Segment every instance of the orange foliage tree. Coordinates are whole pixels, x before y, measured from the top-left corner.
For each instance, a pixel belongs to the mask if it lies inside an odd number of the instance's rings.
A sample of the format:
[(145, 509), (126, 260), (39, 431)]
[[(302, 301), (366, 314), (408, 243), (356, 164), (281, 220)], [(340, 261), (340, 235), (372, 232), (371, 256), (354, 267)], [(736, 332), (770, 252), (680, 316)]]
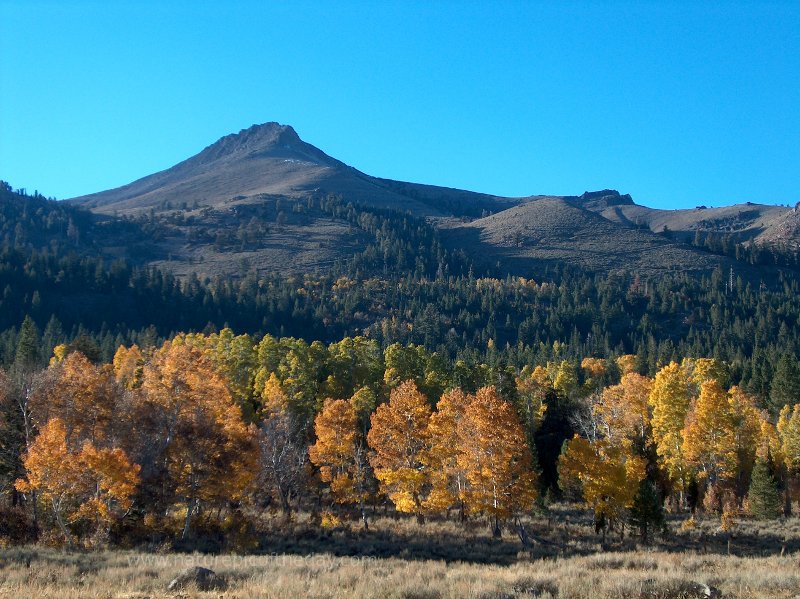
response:
[(521, 512), (532, 509), (536, 496), (536, 475), (530, 450), (527, 444), (524, 430), (512, 405), (499, 397), (494, 386), (479, 389), (466, 408), (459, 430), (459, 446), (458, 465), (464, 472), (468, 484), (465, 494), (466, 504), (468, 512), (485, 514), (493, 519), (493, 530), (496, 535), (500, 535), (500, 521)]
[(371, 428), (367, 437), (371, 451), (370, 463), (381, 486), (382, 491), (388, 495), (398, 511), (416, 514), (421, 520), (423, 513), (423, 495), (428, 479), (423, 457), (428, 444), (428, 427), (431, 415), (431, 408), (427, 399), (417, 388), (413, 381), (407, 381), (392, 390), (389, 402), (378, 407), (371, 418)]
[(467, 406), (471, 398), (458, 388), (444, 394), (438, 403), (436, 411), (431, 416), (428, 427), (429, 446), (422, 458), (429, 475), (431, 488), (424, 502), (425, 509), (432, 512), (441, 512), (459, 504), (462, 520), (464, 516), (464, 500), (466, 488), (466, 476), (458, 461), (460, 440), (459, 433)]
[(64, 426), (71, 442), (78, 442), (88, 440), (94, 443), (108, 443), (115, 435), (114, 428), (118, 421), (117, 414), (122, 398), (122, 388), (117, 384), (111, 367), (94, 365), (80, 352), (75, 351), (70, 353), (61, 361), (51, 365), (36, 387), (31, 400), (31, 410), (34, 423), (39, 427), (43, 426), (53, 417), (58, 417)]
[(23, 459), (27, 477), (17, 481), (16, 486), (19, 491), (26, 493), (36, 491), (52, 512), (55, 520), (67, 543), (72, 546), (72, 537), (67, 524), (83, 520), (93, 523), (96, 532), (106, 536), (112, 524), (124, 515), (131, 506), (131, 499), (139, 482), (139, 466), (130, 462), (124, 451), (118, 448), (97, 448), (87, 439), (79, 450), (70, 448), (68, 444), (67, 430), (60, 418), (53, 418), (43, 427)]
[(309, 448), (309, 457), (312, 463), (319, 468), (322, 481), (328, 483), (335, 500), (340, 503), (354, 503), (358, 504), (365, 529), (369, 527), (364, 503), (369, 496), (369, 472), (364, 441), (360, 434), (357, 412), (352, 403), (345, 400), (337, 400), (327, 399), (315, 420), (316, 443)]
[(244, 424), (241, 409), (234, 400), (224, 378), (200, 350), (176, 342), (165, 344), (144, 368), (141, 392), (138, 396), (135, 421), (142, 429), (137, 433), (146, 446), (139, 450), (150, 459), (148, 466), (157, 488), (163, 489), (160, 500), (167, 503), (182, 503), (187, 507), (181, 536), (186, 537), (189, 532), (192, 518), (202, 505), (216, 506), (240, 499), (256, 475), (258, 454), (255, 442), (255, 429)]

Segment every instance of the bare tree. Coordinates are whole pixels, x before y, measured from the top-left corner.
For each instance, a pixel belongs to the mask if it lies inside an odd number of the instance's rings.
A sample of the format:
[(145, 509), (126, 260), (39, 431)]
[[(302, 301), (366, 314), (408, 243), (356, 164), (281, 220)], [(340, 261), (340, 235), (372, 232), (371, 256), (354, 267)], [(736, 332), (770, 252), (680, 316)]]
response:
[(257, 439), (260, 451), (260, 468), (258, 482), (259, 490), (268, 494), (279, 501), (284, 514), (288, 517), (291, 512), (291, 501), (298, 493), (307, 473), (308, 451), (300, 436), (291, 416), (284, 414), (277, 414), (264, 420), (261, 424)]
[(602, 401), (602, 392), (596, 392), (584, 399), (576, 402), (576, 408), (574, 412), (570, 417), (570, 423), (582, 436), (590, 441), (596, 441), (600, 436), (606, 432), (606, 425), (594, 407), (596, 405)]

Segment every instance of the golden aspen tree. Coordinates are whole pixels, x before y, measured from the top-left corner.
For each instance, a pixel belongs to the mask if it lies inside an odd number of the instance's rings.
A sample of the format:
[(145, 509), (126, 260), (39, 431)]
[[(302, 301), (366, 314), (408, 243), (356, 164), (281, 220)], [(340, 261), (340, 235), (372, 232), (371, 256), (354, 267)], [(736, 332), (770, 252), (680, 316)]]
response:
[(139, 448), (143, 453), (151, 456), (163, 490), (162, 500), (182, 503), (187, 507), (181, 537), (188, 535), (193, 517), (201, 505), (221, 506), (241, 498), (257, 473), (257, 449), (255, 445), (255, 430), (245, 424), (240, 407), (234, 401), (223, 377), (201, 350), (177, 342), (167, 342), (145, 367), (138, 407), (140, 426), (150, 426), (149, 434), (141, 435), (149, 445), (158, 449), (155, 456), (149, 448)]
[(606, 439), (599, 439), (593, 442), (576, 435), (573, 439), (567, 442), (558, 463), (559, 485), (566, 490), (573, 487), (578, 481), (585, 502), (593, 509), (597, 523), (607, 520), (610, 526), (623, 519), (626, 509), (632, 507), (641, 482), (646, 477), (646, 460), (621, 446)]
[(381, 490), (386, 494), (400, 512), (414, 513), (421, 521), (423, 515), (423, 496), (427, 480), (423, 456), (428, 444), (428, 427), (431, 414), (431, 407), (427, 399), (417, 388), (413, 381), (406, 381), (391, 391), (389, 402), (378, 407), (371, 417), (371, 427), (367, 437), (370, 450), (370, 463), (381, 486)]
[(684, 371), (688, 380), (695, 390), (695, 395), (699, 394), (702, 383), (709, 380), (714, 380), (723, 388), (727, 386), (729, 377), (728, 368), (726, 364), (715, 358), (684, 358), (681, 363), (681, 367)]
[(68, 445), (66, 428), (60, 418), (53, 418), (44, 425), (23, 459), (27, 479), (17, 481), (16, 486), (19, 491), (24, 493), (36, 491), (52, 512), (55, 520), (68, 545), (72, 546), (72, 536), (67, 524), (81, 520), (87, 520), (94, 523), (96, 532), (104, 532), (130, 508), (132, 496), (139, 482), (139, 466), (130, 462), (125, 452), (118, 448), (97, 448), (87, 439), (80, 450), (72, 450)]
[(636, 443), (640, 451), (646, 447), (650, 436), (650, 409), (648, 400), (653, 387), (653, 380), (635, 373), (626, 373), (622, 378), (619, 384), (605, 388), (602, 393), (601, 400), (592, 406), (601, 422), (604, 437), (616, 443), (622, 443), (627, 440)]
[(783, 453), (782, 442), (777, 427), (766, 418), (762, 418), (760, 422), (760, 428), (756, 452), (756, 457), (761, 460), (767, 462), (771, 460), (776, 466), (785, 467), (785, 457)]
[(533, 453), (535, 446), (535, 434), (543, 422), (547, 407), (547, 397), (555, 392), (552, 383), (545, 369), (539, 365), (532, 369), (526, 366), (515, 380), (517, 393), (516, 398), (516, 406), (524, 427), (529, 446)]
[(709, 486), (733, 480), (737, 471), (738, 461), (735, 425), (735, 415), (726, 392), (715, 379), (708, 379), (701, 383), (700, 394), (687, 418), (684, 430), (683, 453), (688, 464), (697, 470), (701, 479)]
[(636, 365), (637, 357), (632, 354), (627, 354), (619, 356), (616, 360), (616, 364), (619, 369), (621, 376), (632, 373), (636, 372)]
[(581, 363), (581, 369), (585, 372), (586, 378), (586, 388), (590, 391), (598, 389), (602, 386), (607, 369), (605, 360), (599, 358), (585, 357)]
[(429, 446), (422, 459), (429, 474), (431, 488), (424, 502), (424, 508), (431, 512), (444, 512), (459, 503), (462, 519), (464, 515), (464, 495), (466, 487), (466, 475), (458, 463), (459, 447), (459, 432), (470, 398), (461, 389), (454, 389), (445, 393), (438, 402), (436, 410), (431, 416), (428, 427)]
[(115, 379), (128, 390), (134, 389), (140, 387), (145, 358), (138, 345), (134, 344), (129, 349), (122, 345), (118, 348), (114, 356), (112, 363)]
[(271, 373), (264, 383), (261, 393), (261, 412), (266, 417), (287, 413), (289, 405), (288, 398), (282, 387), (282, 386), (275, 373)]
[(762, 438), (762, 423), (766, 421), (766, 414), (758, 410), (756, 406), (756, 399), (737, 386), (728, 389), (728, 400), (733, 417), (734, 440), (737, 457), (737, 485), (740, 493), (744, 493), (747, 488)]
[(68, 451), (66, 430), (62, 421), (56, 417), (41, 426), (39, 433), (32, 443), (23, 460), (27, 478), (16, 480), (16, 489), (22, 493), (36, 492), (52, 513), (55, 521), (67, 544), (73, 546), (72, 534), (67, 527), (69, 516), (76, 507), (73, 494), (81, 475), (81, 467), (76, 456)]
[(118, 405), (121, 399), (122, 391), (108, 366), (95, 366), (80, 352), (75, 351), (70, 353), (60, 362), (50, 367), (31, 397), (31, 410), (34, 423), (38, 426), (42, 426), (53, 417), (58, 417), (65, 427), (68, 440), (72, 443), (78, 443), (85, 439), (97, 443), (105, 442), (113, 433)]
[(657, 454), (661, 464), (670, 479), (682, 494), (685, 489), (689, 474), (688, 467), (683, 452), (683, 435), (686, 418), (689, 411), (691, 398), (689, 385), (684, 371), (677, 363), (671, 362), (656, 374), (648, 400), (652, 410), (651, 426)]
[(536, 475), (531, 453), (526, 441), (524, 430), (512, 405), (499, 397), (494, 386), (481, 388), (468, 404), (458, 432), (460, 439), (459, 446), (458, 465), (464, 472), (468, 484), (465, 495), (467, 511), (484, 514), (493, 519), (493, 530), (496, 536), (500, 534), (500, 521), (518, 513), (532, 509), (536, 496)]
[(800, 472), (800, 404), (797, 404), (792, 407), (785, 405), (780, 413), (777, 424), (777, 429), (781, 442), (781, 450), (787, 470), (792, 474), (796, 474)]
[(345, 504), (350, 503), (358, 504), (364, 527), (369, 528), (365, 508), (365, 502), (369, 495), (369, 473), (364, 441), (359, 432), (358, 416), (352, 403), (341, 399), (337, 400), (327, 399), (315, 419), (316, 443), (309, 448), (309, 459), (319, 470), (322, 481), (328, 483), (335, 501)]
[(96, 531), (107, 537), (111, 525), (125, 515), (131, 507), (133, 495), (139, 483), (140, 465), (131, 463), (125, 452), (119, 448), (97, 448), (88, 441), (85, 441), (78, 457), (79, 464), (83, 467), (84, 486), (86, 490), (85, 499), (73, 517), (74, 520), (87, 520), (95, 523)]

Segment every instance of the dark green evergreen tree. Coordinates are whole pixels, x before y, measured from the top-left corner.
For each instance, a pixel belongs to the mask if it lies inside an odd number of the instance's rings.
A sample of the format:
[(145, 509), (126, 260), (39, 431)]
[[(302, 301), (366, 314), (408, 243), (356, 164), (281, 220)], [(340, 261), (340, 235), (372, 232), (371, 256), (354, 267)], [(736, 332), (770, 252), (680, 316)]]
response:
[(38, 328), (33, 320), (30, 316), (26, 316), (22, 324), (17, 340), (14, 364), (19, 369), (28, 370), (37, 366), (40, 361), (40, 341)]
[(747, 496), (749, 504), (749, 511), (755, 517), (762, 520), (775, 519), (781, 514), (782, 503), (776, 482), (770, 470), (768, 463), (764, 460), (758, 459), (755, 464), (752, 472), (750, 488)]
[(630, 513), (630, 525), (638, 529), (642, 542), (649, 543), (655, 533), (663, 531), (665, 526), (665, 517), (662, 500), (654, 484), (647, 479), (641, 482)]
[(777, 363), (770, 388), (769, 402), (771, 411), (775, 414), (779, 413), (784, 405), (794, 405), (800, 401), (800, 366), (793, 354), (787, 353), (783, 353)]

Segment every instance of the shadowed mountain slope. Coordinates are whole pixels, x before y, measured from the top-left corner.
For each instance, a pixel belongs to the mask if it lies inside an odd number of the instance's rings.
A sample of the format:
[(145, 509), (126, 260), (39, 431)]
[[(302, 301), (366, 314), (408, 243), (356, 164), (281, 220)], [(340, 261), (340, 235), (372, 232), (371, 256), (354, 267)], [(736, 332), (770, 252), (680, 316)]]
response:
[(659, 271), (708, 271), (725, 260), (641, 229), (614, 222), (592, 211), (583, 208), (571, 199), (560, 197), (544, 197), (472, 222), (450, 227), (442, 231), (449, 246), (466, 248), (474, 259), (502, 264), (516, 274), (531, 276), (540, 271), (542, 266), (564, 262), (591, 271), (621, 271), (653, 273)]
[[(575, 196), (537, 196), (508, 198), (443, 187), (382, 179), (362, 173), (301, 139), (292, 127), (268, 122), (225, 136), (196, 155), (168, 169), (143, 178), (122, 187), (73, 199), (69, 202), (88, 209), (105, 218), (117, 215), (148, 222), (156, 233), (145, 260), (182, 276), (195, 272), (208, 275), (234, 275), (251, 268), (259, 272), (316, 272), (364, 250), (370, 243), (357, 221), (325, 206), (331, 196), (367, 209), (389, 210), (424, 218), (439, 231), (446, 245), (501, 273), (534, 274), (551, 264), (565, 263), (595, 272), (628, 272), (708, 271), (720, 266), (726, 268), (735, 262), (689, 244), (710, 232), (736, 241), (779, 245), (786, 249), (797, 249), (800, 238), (800, 214), (790, 208), (752, 204), (685, 210), (657, 210), (635, 204), (631, 197), (608, 189)], [(737, 269), (756, 268), (739, 262)]]

